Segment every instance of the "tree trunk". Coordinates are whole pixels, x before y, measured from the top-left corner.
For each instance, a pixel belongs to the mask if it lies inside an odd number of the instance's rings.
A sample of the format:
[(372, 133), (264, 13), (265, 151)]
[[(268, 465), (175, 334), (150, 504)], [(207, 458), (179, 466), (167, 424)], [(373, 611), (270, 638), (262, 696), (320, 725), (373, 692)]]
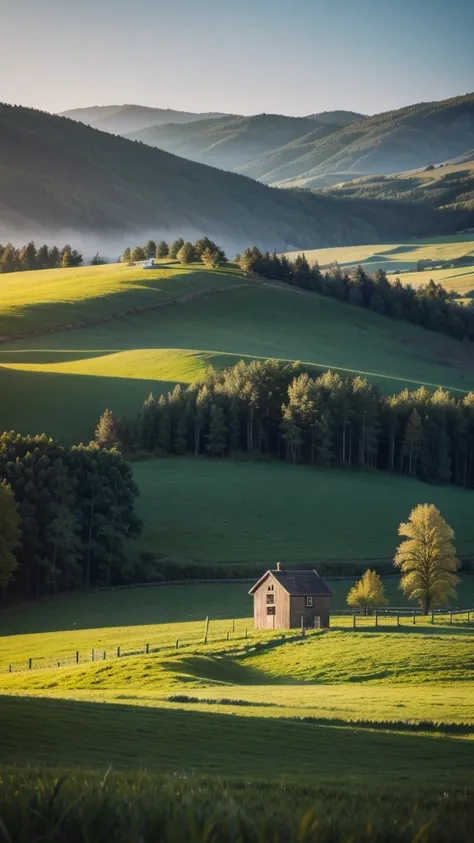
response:
[(89, 591), (90, 588), (90, 574), (91, 560), (92, 538), (92, 533), (93, 517), (95, 509), (95, 485), (93, 485), (92, 492), (91, 508), (90, 515), (89, 525), (88, 546), (87, 551), (86, 574), (86, 586)]

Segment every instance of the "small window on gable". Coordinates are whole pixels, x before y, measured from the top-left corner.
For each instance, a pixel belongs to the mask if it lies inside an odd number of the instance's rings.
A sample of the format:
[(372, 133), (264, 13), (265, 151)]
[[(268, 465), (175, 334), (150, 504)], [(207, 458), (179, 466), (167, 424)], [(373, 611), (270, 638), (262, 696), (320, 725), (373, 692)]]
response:
[(274, 585), (272, 584), (270, 585), (269, 585), (267, 590), (270, 591), (274, 591)]
[(275, 606), (267, 606), (267, 615), (275, 615), (276, 611), (276, 610)]
[(313, 607), (313, 596), (306, 596), (306, 598), (305, 603), (306, 607)]

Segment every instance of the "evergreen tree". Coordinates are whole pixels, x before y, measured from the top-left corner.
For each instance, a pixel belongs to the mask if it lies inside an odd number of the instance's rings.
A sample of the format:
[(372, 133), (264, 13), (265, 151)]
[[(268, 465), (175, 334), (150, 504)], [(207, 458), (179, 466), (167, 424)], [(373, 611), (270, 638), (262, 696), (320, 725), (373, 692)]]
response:
[(223, 409), (215, 403), (210, 408), (209, 427), (207, 437), (207, 450), (211, 456), (224, 456), (227, 445), (228, 430)]
[(51, 268), (50, 256), (48, 247), (45, 243), (44, 245), (40, 246), (37, 252), (36, 259), (36, 265), (38, 269), (44, 269)]
[(218, 247), (212, 249), (208, 247), (202, 252), (200, 257), (203, 264), (207, 267), (212, 269), (216, 269), (223, 265), (227, 261), (223, 250)]
[(207, 237), (203, 237), (197, 241), (194, 245), (194, 249), (196, 256), (197, 260), (201, 259), (202, 255), (208, 250), (214, 252), (218, 248), (216, 244)]
[(144, 248), (141, 246), (135, 246), (131, 254), (131, 260), (133, 263), (142, 261), (146, 260), (146, 254)]
[(10, 487), (0, 481), (0, 587), (4, 587), (9, 583), (12, 578), (18, 563), (14, 552), (17, 548), (20, 542), (20, 518), (16, 501)]
[(158, 401), (158, 412), (159, 410), (156, 438), (157, 447), (165, 453), (169, 453), (171, 450), (171, 415), (169, 405), (164, 395), (161, 395)]
[(238, 405), (236, 400), (232, 400), (230, 406), (228, 418), (229, 436), (229, 449), (230, 453), (235, 453), (239, 451), (241, 447), (241, 426)]
[(424, 435), (423, 424), (420, 415), (415, 406), (407, 422), (402, 445), (402, 454), (408, 457), (408, 472), (410, 476), (416, 474), (417, 462), (423, 446), (424, 440)]
[(107, 264), (107, 260), (103, 257), (97, 252), (96, 253), (91, 260), (91, 265), (94, 266), (103, 265)]
[(18, 252), (13, 245), (10, 243), (4, 247), (0, 260), (0, 271), (3, 273), (7, 273), (17, 271), (19, 268), (19, 257)]
[(176, 260), (178, 253), (184, 244), (184, 240), (182, 238), (178, 238), (178, 239), (174, 241), (170, 247), (169, 252), (169, 257)]
[(196, 255), (193, 244), (191, 242), (187, 242), (182, 245), (176, 256), (179, 262), (183, 264), (189, 264), (195, 262), (197, 258)]
[(128, 265), (129, 265), (133, 262), (132, 259), (132, 254), (131, 247), (127, 246), (121, 256), (120, 260), (124, 263)]
[(150, 239), (144, 246), (145, 255), (147, 259), (151, 259), (156, 257), (157, 245), (154, 240)]
[(100, 418), (95, 431), (95, 440), (98, 445), (105, 448), (115, 448), (119, 449), (123, 447), (124, 441), (123, 424), (118, 416), (109, 409), (106, 409)]
[(57, 268), (61, 266), (61, 253), (56, 245), (49, 249), (48, 262), (49, 268)]
[(64, 268), (76, 267), (81, 265), (83, 261), (82, 255), (75, 250), (71, 249), (71, 246), (68, 244), (64, 246), (60, 254), (61, 258), (61, 267)]
[(455, 587), (459, 581), (456, 572), (459, 566), (452, 540), (454, 536), (453, 530), (442, 517), (439, 511), (434, 505), (420, 504), (412, 510), (408, 522), (400, 524), (398, 533), (406, 539), (398, 547), (394, 561), (395, 566), (401, 570), (402, 577), (400, 587), (410, 600), (416, 600), (419, 604), (425, 615), (434, 607), (442, 606), (448, 598), (456, 596)]
[(21, 249), (19, 255), (19, 265), (22, 270), (35, 270), (37, 267), (37, 254), (36, 247), (33, 241), (31, 241)]
[(156, 250), (156, 258), (161, 259), (168, 257), (170, 250), (169, 245), (163, 240), (158, 243)]

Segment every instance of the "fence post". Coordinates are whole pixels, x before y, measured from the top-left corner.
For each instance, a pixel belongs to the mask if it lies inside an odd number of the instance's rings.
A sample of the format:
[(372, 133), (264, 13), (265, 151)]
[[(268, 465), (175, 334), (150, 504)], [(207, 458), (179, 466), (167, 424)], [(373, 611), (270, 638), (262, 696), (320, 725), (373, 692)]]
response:
[(415, 626), (416, 622), (416, 610), (413, 610), (413, 623)]
[(103, 655), (103, 660), (107, 659), (106, 658), (106, 650), (104, 650)]
[(353, 629), (357, 628), (356, 627), (356, 615), (354, 612), (353, 617)]
[(301, 635), (303, 638), (305, 634), (304, 625), (304, 617), (302, 614), (301, 619)]
[(236, 632), (235, 631), (235, 619), (233, 619), (232, 622), (232, 633)]
[(432, 610), (431, 617), (431, 624), (434, 624), (434, 613)]
[(94, 648), (92, 648), (91, 653), (91, 661), (94, 662), (95, 654)]
[(470, 611), (468, 611), (467, 614), (467, 621), (469, 624), (470, 620)]
[(450, 616), (450, 624), (454, 623), (453, 622), (453, 614), (451, 611)]
[(59, 669), (60, 665), (60, 661), (57, 662), (57, 666)]
[(209, 616), (207, 616), (205, 622), (205, 628), (204, 635), (203, 644), (207, 644), (208, 642), (209, 621)]
[(175, 649), (177, 650), (179, 647), (179, 641), (178, 639), (176, 640)]
[(117, 646), (117, 658), (119, 658), (121, 653), (120, 648), (120, 646)]
[(79, 651), (76, 651), (75, 660), (77, 665), (79, 662), (79, 657), (80, 659)]
[(400, 625), (400, 617), (398, 613), (397, 615), (397, 627), (401, 626)]
[(229, 636), (230, 634), (228, 630), (227, 635), (227, 641), (229, 641)]
[(375, 614), (375, 627), (378, 627), (378, 613), (376, 609)]
[(13, 665), (9, 664), (9, 673), (13, 672), (12, 671), (12, 666)]
[(146, 654), (149, 654), (150, 647), (149, 643), (146, 644), (146, 648), (145, 650)]
[(248, 637), (248, 629), (246, 629), (245, 632), (245, 639), (249, 638)]
[(31, 670), (32, 668), (32, 660), (31, 656), (28, 660), (28, 669)]

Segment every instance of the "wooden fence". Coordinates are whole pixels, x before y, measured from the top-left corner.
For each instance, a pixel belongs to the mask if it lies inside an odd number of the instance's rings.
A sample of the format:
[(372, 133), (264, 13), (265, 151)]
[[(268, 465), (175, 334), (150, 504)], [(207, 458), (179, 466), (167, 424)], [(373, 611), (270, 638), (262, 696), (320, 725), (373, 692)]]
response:
[[(14, 672), (88, 664), (93, 662), (158, 653), (171, 654), (185, 649), (205, 647), (212, 644), (215, 653), (215, 645), (223, 644), (223, 650), (240, 650), (260, 644), (280, 644), (296, 638), (321, 634), (319, 629), (271, 630), (253, 630), (250, 619), (242, 619), (212, 622), (205, 618), (202, 634), (197, 635), (195, 630), (185, 631), (173, 640), (150, 640), (140, 644), (137, 640), (105, 646), (101, 645), (54, 654), (29, 656), (25, 659), (0, 667), (0, 672)], [(440, 609), (423, 616), (419, 610), (389, 608), (366, 614), (349, 610), (337, 610), (337, 614), (331, 615), (331, 628), (349, 631), (364, 631), (377, 628), (386, 631), (415, 626), (429, 626), (434, 625), (466, 627), (474, 622), (474, 609)]]

